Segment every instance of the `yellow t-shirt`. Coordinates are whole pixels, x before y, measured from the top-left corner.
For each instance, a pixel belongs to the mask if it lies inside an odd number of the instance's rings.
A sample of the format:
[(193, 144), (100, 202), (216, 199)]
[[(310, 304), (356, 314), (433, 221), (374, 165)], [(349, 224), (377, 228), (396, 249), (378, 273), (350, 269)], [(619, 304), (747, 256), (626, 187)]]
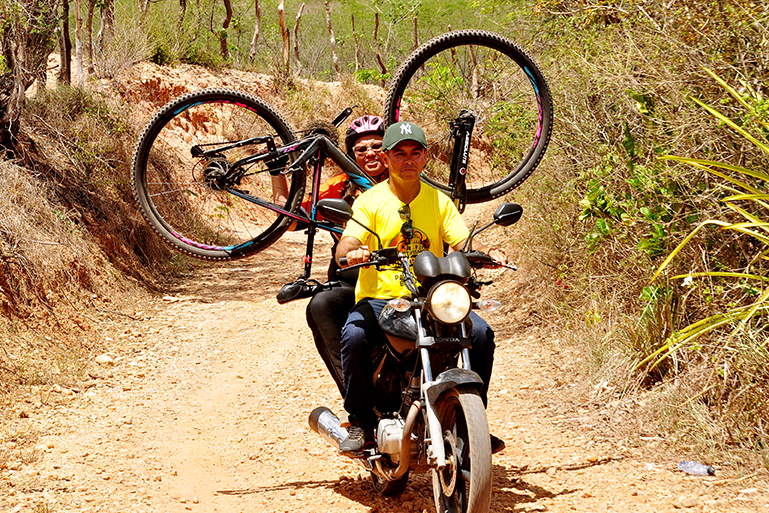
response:
[[(376, 185), (357, 198), (353, 205), (353, 217), (379, 235), (381, 239), (383, 247), (398, 247), (400, 251), (408, 255), (412, 264), (415, 257), (424, 250), (429, 250), (439, 257), (443, 256), (443, 241), (450, 246), (454, 246), (469, 236), (469, 232), (458, 211), (447, 195), (422, 182), (419, 194), (409, 205), (414, 235), (409, 244), (401, 234), (401, 228), (407, 218), (399, 212), (405, 205), (392, 192), (389, 186), (389, 180)], [(410, 292), (404, 284), (402, 272), (394, 270), (378, 271), (373, 267), (364, 267), (360, 271), (356, 289), (356, 301), (365, 298), (389, 299), (409, 296)], [(350, 236), (355, 238), (372, 251), (378, 249), (376, 238), (369, 232), (356, 223), (352, 221), (347, 223), (342, 237)]]

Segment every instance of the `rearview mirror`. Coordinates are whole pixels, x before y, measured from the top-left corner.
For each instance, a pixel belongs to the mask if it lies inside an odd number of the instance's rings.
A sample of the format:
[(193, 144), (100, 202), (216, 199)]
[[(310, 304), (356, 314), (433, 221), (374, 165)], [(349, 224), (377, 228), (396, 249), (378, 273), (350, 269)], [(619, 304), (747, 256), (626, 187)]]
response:
[(371, 233), (376, 237), (378, 244), (378, 249), (382, 248), (380, 237), (368, 227), (353, 218), (353, 212), (349, 204), (344, 199), (324, 199), (319, 201), (317, 205), (318, 211), (322, 217), (336, 224), (344, 224), (350, 221), (353, 221)]
[(352, 218), (353, 213), (349, 204), (344, 199), (324, 199), (319, 201), (317, 205), (318, 211), (324, 219), (326, 219), (336, 224), (344, 224)]
[(516, 223), (521, 218), (523, 211), (522, 207), (518, 204), (512, 203), (504, 203), (499, 206), (494, 215), (494, 222), (498, 225), (505, 227)]

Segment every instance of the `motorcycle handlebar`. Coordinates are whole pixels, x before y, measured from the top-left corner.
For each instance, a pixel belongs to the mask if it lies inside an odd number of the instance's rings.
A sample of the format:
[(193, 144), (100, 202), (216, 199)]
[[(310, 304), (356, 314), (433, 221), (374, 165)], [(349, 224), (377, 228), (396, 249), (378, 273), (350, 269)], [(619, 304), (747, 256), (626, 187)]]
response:
[(483, 268), (496, 269), (502, 267), (514, 270), (518, 270), (516, 266), (509, 264), (504, 264), (495, 260), (487, 254), (480, 251), (474, 250), (465, 254), (472, 268)]
[[(513, 265), (500, 263), (492, 258), (487, 254), (476, 250), (464, 253), (465, 254), (472, 268), (497, 268), (504, 267), (515, 270), (518, 269)], [(386, 256), (380, 255), (378, 251), (371, 252), (371, 261), (347, 267), (347, 258), (343, 256), (339, 258), (339, 264), (346, 270), (372, 265), (379, 263), (384, 263), (388, 260)]]

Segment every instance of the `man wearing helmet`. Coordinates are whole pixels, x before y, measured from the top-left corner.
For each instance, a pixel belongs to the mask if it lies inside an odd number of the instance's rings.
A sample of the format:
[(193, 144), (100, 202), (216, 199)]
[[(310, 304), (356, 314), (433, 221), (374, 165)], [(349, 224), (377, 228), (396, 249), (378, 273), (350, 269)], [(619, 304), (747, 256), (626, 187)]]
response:
[[(443, 256), (443, 243), (456, 250), (461, 249), (470, 233), (449, 197), (419, 180), (427, 161), (426, 138), (422, 128), (408, 122), (399, 122), (389, 126), (383, 138), (382, 160), (388, 165), (389, 177), (361, 195), (353, 206), (354, 217), (360, 224), (348, 223), (336, 251), (337, 259), (345, 256), (348, 266), (368, 262), (370, 255), (369, 244), (376, 244), (376, 240), (363, 226), (373, 229), (379, 236), (384, 246), (403, 248), (404, 253), (415, 254), (428, 249), (438, 257)], [(372, 351), (384, 343), (377, 318), (389, 299), (408, 296), (409, 292), (396, 271), (381, 271), (365, 266), (361, 271), (355, 292), (357, 302), (351, 311), (342, 332), (341, 349), (345, 391), (344, 405), (351, 423), (349, 435), (338, 447), (341, 453), (357, 457), (372, 437), (377, 418), (374, 407)], [(494, 333), (486, 322), (472, 311), (472, 322), (470, 358), (472, 368), (482, 379), (481, 397), (485, 406), (494, 353)], [(484, 247), (476, 242), (473, 246), (505, 264), (508, 258), (498, 249)], [(504, 449), (504, 441), (491, 436), (492, 453)], [(404, 234), (404, 228), (408, 223), (410, 235)]]
[[(306, 314), (308, 324), (312, 331), (316, 347), (341, 393), (344, 397), (344, 387), (340, 351), (341, 332), (349, 312), (355, 304), (354, 288), (359, 274), (355, 271), (344, 272), (338, 277), (336, 273), (338, 267), (332, 257), (329, 273), (329, 280), (341, 279), (341, 286), (318, 292), (312, 298), (307, 307)], [(373, 115), (364, 115), (354, 120), (345, 134), (345, 144), (348, 155), (375, 180), (382, 181), (388, 177), (387, 167), (379, 155), (381, 151), (384, 132), (384, 121), (381, 117)], [(347, 175), (343, 173), (329, 179), (321, 185), (318, 199), (331, 198), (343, 198), (352, 203), (353, 198)]]

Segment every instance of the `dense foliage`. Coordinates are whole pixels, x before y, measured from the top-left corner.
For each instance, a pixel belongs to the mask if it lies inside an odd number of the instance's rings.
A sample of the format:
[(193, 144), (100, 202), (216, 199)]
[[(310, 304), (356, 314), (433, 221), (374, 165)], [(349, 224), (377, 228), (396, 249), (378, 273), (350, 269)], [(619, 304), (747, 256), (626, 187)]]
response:
[[(758, 311), (753, 305), (765, 295), (765, 240), (717, 227), (698, 229), (666, 264), (665, 272), (653, 283), (649, 280), (663, 260), (704, 221), (718, 219), (726, 226), (766, 219), (765, 202), (738, 196), (766, 190), (763, 174), (739, 176), (739, 184), (705, 166), (692, 166), (666, 155), (720, 162), (748, 170), (766, 169), (767, 76), (769, 53), (766, 42), (769, 2), (619, 1), (588, 2), (580, 1), (539, 1), (537, 7), (544, 32), (538, 36), (551, 42), (546, 66), (559, 96), (558, 178), (543, 186), (557, 201), (543, 202), (545, 259), (568, 288), (562, 295), (570, 313), (577, 304), (586, 313), (574, 316), (573, 327), (582, 323), (599, 367), (612, 365), (618, 351), (626, 356), (628, 365), (615, 378), (621, 391), (635, 375), (641, 384), (676, 382), (679, 395), (665, 413), (672, 427), (686, 417), (687, 435), (695, 434), (710, 447), (745, 447), (763, 454), (769, 439), (762, 426), (769, 421), (758, 400), (767, 388), (765, 334), (759, 314), (741, 325), (733, 315), (695, 341), (682, 336), (701, 319), (724, 318), (723, 312)], [(702, 106), (714, 105), (723, 117), (713, 117)], [(751, 141), (740, 130), (756, 137)], [(733, 85), (732, 95), (724, 84)]]

